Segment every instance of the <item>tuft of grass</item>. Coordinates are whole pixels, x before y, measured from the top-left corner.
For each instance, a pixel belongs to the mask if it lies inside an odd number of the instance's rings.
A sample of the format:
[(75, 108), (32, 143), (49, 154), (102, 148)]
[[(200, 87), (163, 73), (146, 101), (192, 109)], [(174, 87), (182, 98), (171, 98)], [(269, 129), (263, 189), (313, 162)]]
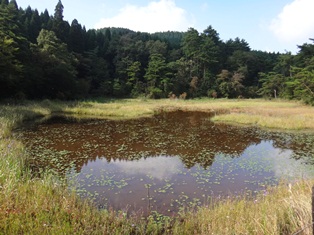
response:
[(54, 110), (49, 107), (43, 102), (44, 103), (31, 102), (27, 102), (27, 104), (19, 105), (0, 105), (0, 139), (3, 138), (8, 137), (11, 133), (12, 129), (17, 127), (22, 124), (23, 121), (27, 120), (31, 120), (37, 117), (46, 116), (52, 113)]
[(197, 213), (189, 213), (185, 215), (184, 222), (176, 227), (175, 233), (178, 234), (265, 234), (273, 235), (280, 234), (293, 234), (300, 231), (304, 234), (312, 234), (311, 217), (311, 189), (314, 182), (302, 180), (293, 185), (282, 184), (275, 188), (270, 188), (259, 194), (255, 200), (248, 200), (244, 198), (236, 198), (217, 201), (208, 207), (201, 207)]
[[(279, 116), (267, 116), (264, 114), (257, 115), (259, 114), (239, 113), (233, 113), (231, 114), (226, 114), (213, 117), (212, 120), (222, 122), (234, 124), (254, 125), (265, 128), (279, 129), (288, 130), (297, 130), (314, 129), (314, 123), (309, 120), (313, 120), (314, 116), (296, 115), (292, 116), (292, 115), (288, 117), (283, 114)], [(288, 113), (285, 114), (288, 115)]]
[(314, 108), (297, 102), (287, 101), (283, 101), (247, 100), (240, 100), (238, 106), (235, 100), (233, 103), (225, 102), (222, 106), (227, 110), (222, 114), (216, 115), (211, 119), (216, 122), (225, 122), (231, 124), (236, 124), (255, 125), (260, 127), (267, 128), (287, 130), (307, 130), (309, 129), (314, 130), (314, 122), (312, 121), (314, 117)]
[(87, 102), (82, 102), (77, 105), (72, 107), (68, 106), (63, 109), (63, 112), (70, 114), (82, 115), (93, 116), (103, 117), (122, 118), (136, 118), (146, 116), (150, 116), (154, 114), (154, 108), (150, 105), (144, 105), (137, 101), (139, 100), (133, 100), (135, 101), (125, 102), (119, 101), (107, 103)]

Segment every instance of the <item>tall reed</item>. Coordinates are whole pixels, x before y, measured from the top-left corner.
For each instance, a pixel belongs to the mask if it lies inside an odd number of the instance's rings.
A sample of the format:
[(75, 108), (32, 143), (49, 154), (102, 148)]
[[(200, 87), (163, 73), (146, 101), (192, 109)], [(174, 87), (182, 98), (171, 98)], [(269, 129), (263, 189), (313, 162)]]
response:
[(176, 225), (174, 234), (266, 234), (272, 235), (279, 234), (293, 234), (299, 231), (303, 234), (312, 234), (311, 217), (311, 190), (314, 180), (302, 180), (290, 186), (283, 183), (277, 187), (268, 189), (260, 193), (255, 200), (249, 200), (242, 198), (236, 198), (217, 201), (208, 207), (201, 207), (197, 213), (188, 213), (185, 217), (184, 222)]

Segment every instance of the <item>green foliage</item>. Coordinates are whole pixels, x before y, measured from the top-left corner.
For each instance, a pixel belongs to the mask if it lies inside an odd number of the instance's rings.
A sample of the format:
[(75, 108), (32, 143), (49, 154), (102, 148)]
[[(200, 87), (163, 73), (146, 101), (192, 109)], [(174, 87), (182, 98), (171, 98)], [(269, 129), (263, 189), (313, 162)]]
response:
[(296, 56), (292, 56), (290, 52), (279, 56), (278, 61), (274, 69), (275, 72), (264, 73), (260, 73), (260, 81), (262, 86), (259, 90), (259, 94), (264, 96), (271, 97), (278, 95), (285, 98), (301, 100), (309, 104), (314, 104), (314, 45), (306, 43), (299, 47), (300, 51)]
[(131, 92), (132, 97), (136, 97), (140, 95), (140, 94), (144, 92), (141, 88), (141, 85), (139, 80), (140, 78), (140, 70), (141, 64), (139, 61), (135, 61), (127, 70), (129, 79), (128, 80), (127, 84), (131, 87), (132, 91)]
[(271, 72), (267, 74), (263, 73), (260, 73), (260, 82), (263, 84), (262, 88), (259, 89), (258, 93), (264, 97), (270, 98), (272, 97), (276, 98), (282, 96), (281, 93), (284, 92), (285, 86), (285, 78), (282, 74), (278, 74), (274, 72)]
[(9, 4), (9, 1), (7, 0), (2, 0), (1, 3), (2, 6), (5, 6)]
[(220, 74), (217, 77), (218, 89), (220, 93), (223, 97), (230, 98), (237, 98), (244, 95), (243, 94), (244, 87), (242, 83), (244, 78), (244, 75), (240, 72), (238, 72), (232, 73), (227, 70), (222, 70)]
[(274, 68), (274, 72), (281, 74), (284, 76), (288, 76), (292, 75), (290, 73), (291, 66), (293, 65), (293, 55), (292, 57), (291, 53), (285, 53), (287, 54), (283, 54), (278, 57), (278, 60)]
[(292, 68), (293, 78), (293, 80), (287, 82), (287, 86), (293, 89), (294, 94), (294, 98), (302, 100), (309, 104), (310, 104), (314, 105), (314, 70), (306, 68), (298, 68), (294, 67), (296, 68)]
[(182, 44), (182, 47), (183, 51), (188, 59), (196, 59), (198, 55), (199, 51), (199, 47), (201, 44), (199, 33), (196, 29), (190, 28), (186, 33), (184, 36)]
[(158, 40), (154, 41), (152, 40), (148, 40), (150, 41), (146, 42), (146, 48), (148, 51), (150, 56), (151, 55), (156, 54), (160, 54), (165, 57), (166, 56), (168, 51), (167, 44)]
[(82, 53), (84, 50), (84, 36), (85, 32), (83, 31), (82, 27), (75, 18), (72, 22), (69, 33), (68, 44), (69, 50), (72, 51), (79, 53)]
[(161, 98), (163, 93), (165, 95), (164, 96), (169, 93), (168, 84), (169, 86), (169, 80), (166, 75), (166, 71), (167, 67), (166, 62), (164, 58), (161, 54), (151, 54), (150, 59), (146, 73), (144, 77), (146, 79), (148, 86), (147, 92), (148, 92), (149, 97), (156, 98)]
[(62, 0), (59, 0), (55, 8), (55, 11), (54, 16), (52, 22), (52, 29), (55, 33), (58, 38), (62, 40), (62, 42), (67, 42), (67, 40), (70, 28), (69, 23), (63, 20), (63, 13), (64, 7), (61, 1)]
[(38, 46), (35, 52), (41, 60), (40, 61), (43, 76), (46, 80), (45, 87), (45, 94), (50, 98), (69, 99), (67, 98), (73, 97), (74, 89), (76, 85), (75, 79), (76, 75), (76, 71), (74, 66), (77, 61), (74, 56), (67, 51), (67, 46), (59, 40), (56, 36), (54, 32), (43, 29), (40, 33), (37, 39), (38, 43)]
[[(220, 39), (219, 34), (212, 26), (208, 26), (204, 31), (200, 33), (192, 27), (185, 32), (165, 32), (152, 34), (136, 32), (123, 28), (106, 28), (98, 30), (91, 29), (87, 30), (75, 19), (69, 24), (63, 17), (64, 5), (58, 0), (52, 17), (47, 10), (40, 13), (30, 7), (24, 9), (18, 8), (16, 0), (1, 0), (0, 12), (0, 98), (54, 98), (71, 99), (82, 98), (90, 96), (123, 97), (130, 96), (135, 97), (145, 94), (152, 97), (167, 97), (170, 92), (178, 96), (186, 92), (189, 97), (209, 96), (234, 98), (239, 97), (280, 97), (303, 100), (308, 103), (312, 103), (311, 92), (311, 72), (314, 68), (313, 58), (314, 54), (314, 44), (308, 43), (298, 46), (300, 50), (297, 55), (264, 52), (251, 50), (249, 45), (245, 40), (238, 37), (230, 39), (225, 42)], [(304, 71), (292, 71), (294, 66)], [(229, 75), (225, 77), (221, 71), (228, 71)]]
[(8, 3), (3, 1), (0, 8), (0, 98), (8, 96), (10, 93), (8, 92), (16, 93), (18, 89), (17, 87), (22, 70), (23, 66), (19, 58), (20, 51), (19, 43), (23, 44), (22, 43), (23, 39), (20, 28), (17, 22), (18, 13), (15, 0)]
[(182, 40), (184, 36), (184, 34), (183, 32), (179, 32), (169, 31), (167, 32), (158, 32), (154, 33), (151, 35), (154, 41), (155, 39), (158, 40), (168, 43), (168, 44), (170, 47), (171, 48), (176, 48), (176, 49), (180, 48)]
[(312, 44), (305, 43), (302, 45), (297, 47), (300, 49), (300, 50), (298, 54), (296, 56), (296, 61), (295, 65), (298, 67), (307, 67), (311, 65), (313, 66), (314, 47), (314, 39), (310, 39), (310, 42), (311, 40)]
[(61, 1), (62, 0), (59, 0), (55, 8), (54, 19), (56, 21), (63, 21), (63, 13), (64, 7)]

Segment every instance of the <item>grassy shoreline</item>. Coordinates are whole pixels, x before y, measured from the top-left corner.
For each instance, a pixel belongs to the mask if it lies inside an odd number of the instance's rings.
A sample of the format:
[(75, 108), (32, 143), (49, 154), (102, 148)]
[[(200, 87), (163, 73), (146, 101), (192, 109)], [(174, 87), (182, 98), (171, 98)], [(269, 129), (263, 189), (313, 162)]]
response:
[(261, 99), (251, 100), (218, 100), (210, 99), (188, 100), (127, 100), (128, 99), (115, 102), (106, 103), (88, 102), (82, 102), (74, 107), (66, 107), (63, 111), (70, 114), (103, 116), (117, 118), (136, 118), (142, 116), (150, 116), (159, 111), (169, 111), (174, 110), (211, 112), (216, 115), (211, 120), (218, 122), (225, 122), (233, 124), (237, 124), (254, 125), (265, 128), (288, 130), (314, 130), (314, 122), (312, 121), (314, 117), (314, 107), (307, 106), (299, 102), (294, 102), (281, 100), (271, 101), (266, 101)]
[(41, 178), (32, 178), (24, 163), (27, 158), (23, 145), (12, 134), (12, 130), (21, 124), (25, 120), (48, 115), (57, 112), (61, 112), (73, 115), (85, 115), (117, 119), (126, 118), (135, 118), (152, 115), (157, 112), (176, 110), (213, 112), (213, 121), (229, 121), (233, 123), (240, 123), (284, 130), (314, 130), (311, 121), (314, 117), (314, 108), (297, 102), (254, 100), (212, 100), (208, 99), (192, 100), (126, 100), (107, 100), (100, 102), (93, 101), (71, 102), (54, 102), (46, 100), (41, 102), (27, 102), (22, 105), (0, 105), (0, 234), (97, 234), (292, 234), (306, 227), (302, 234), (311, 234), (312, 228), (307, 226), (311, 221), (311, 189), (314, 180), (302, 180), (290, 186), (283, 183), (278, 186), (260, 194), (255, 201), (247, 201), (241, 198), (215, 202), (212, 206), (199, 208), (198, 212), (187, 212), (175, 218), (170, 218), (155, 214), (143, 220), (136, 218), (126, 218), (122, 212), (106, 211), (100, 211), (92, 207), (89, 202), (80, 200), (74, 193), (68, 192), (64, 183), (47, 171)]

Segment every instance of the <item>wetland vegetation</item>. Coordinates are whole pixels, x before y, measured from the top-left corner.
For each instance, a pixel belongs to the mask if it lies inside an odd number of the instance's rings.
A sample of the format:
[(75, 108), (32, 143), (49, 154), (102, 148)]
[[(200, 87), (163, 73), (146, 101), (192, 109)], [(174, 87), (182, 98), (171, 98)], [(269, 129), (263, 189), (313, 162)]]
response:
[[(223, 131), (226, 124), (210, 124), (210, 113), (219, 118), (220, 114), (249, 114), (264, 115), (270, 121), (274, 118), (313, 118), (314, 113), (313, 108), (295, 102), (252, 100), (203, 100), (105, 100), (101, 102), (52, 102), (47, 100), (43, 102), (26, 102), (22, 105), (1, 105), (1, 194), (0, 223), (2, 233), (30, 233), (127, 234), (243, 234), (289, 234), (304, 228), (304, 234), (310, 234), (311, 230), (311, 190), (313, 182), (310, 171), (304, 173), (304, 168), (311, 167), (313, 154), (312, 141), (313, 133), (308, 126), (298, 127), (298, 131), (277, 131), (288, 127), (277, 126), (271, 132), (258, 129), (256, 122), (252, 123), (253, 128), (245, 127), (228, 126), (229, 133), (239, 131), (236, 136), (209, 138), (205, 141), (195, 141), (195, 138), (202, 139), (211, 134), (207, 128)], [(244, 176), (235, 170), (237, 164), (249, 175), (257, 170), (259, 177), (265, 178), (269, 186), (243, 181), (252, 192), (257, 191), (253, 198), (248, 198), (244, 193), (235, 197), (225, 193), (223, 197), (208, 197), (208, 201), (200, 200), (187, 192), (180, 196), (178, 202), (169, 200), (169, 204), (182, 209), (175, 212), (170, 205), (170, 214), (166, 206), (159, 212), (154, 201), (164, 201), (154, 196), (176, 193), (182, 190), (185, 183), (192, 183), (191, 178), (182, 178), (172, 183), (167, 175), (163, 175), (160, 184), (152, 180), (155, 176), (146, 168), (137, 185), (146, 188), (145, 195), (134, 195), (142, 200), (146, 207), (149, 200), (151, 209), (145, 217), (138, 217), (139, 213), (132, 213), (116, 206), (102, 207), (100, 211), (95, 205), (105, 205), (100, 197), (93, 202), (79, 198), (75, 192), (67, 190), (71, 181), (65, 181), (60, 173), (70, 169), (76, 182), (89, 182), (90, 186), (77, 188), (77, 192), (83, 196), (92, 192), (95, 198), (95, 183), (117, 189), (125, 189), (136, 192), (141, 190), (128, 188), (130, 184), (134, 185), (134, 175), (126, 177), (123, 173), (115, 170), (128, 163), (128, 169), (135, 168), (134, 162), (154, 165), (162, 161), (167, 164), (163, 167), (179, 174), (194, 177), (193, 189), (201, 196), (211, 190), (226, 183), (223, 178), (234, 178), (235, 186), (239, 186), (237, 177)], [(70, 114), (80, 114), (81, 120), (78, 124), (83, 126), (87, 135), (91, 135), (95, 124), (110, 127), (106, 130), (100, 130), (93, 138), (104, 137), (112, 141), (108, 149), (92, 146), (93, 141), (81, 146), (82, 154), (75, 163), (71, 152), (75, 149), (75, 135), (65, 139), (69, 142), (52, 143), (47, 132), (47, 138), (40, 137), (37, 141), (52, 148), (61, 145), (70, 148), (58, 151), (58, 156), (48, 153), (46, 157), (42, 156), (46, 169), (39, 167), (41, 162), (37, 160), (37, 169), (34, 161), (37, 149), (31, 155), (28, 151), (28, 143), (23, 141), (20, 128), (23, 121), (37, 117), (46, 117), (51, 114), (60, 112)], [(264, 163), (259, 161), (258, 154), (269, 156), (268, 149), (274, 150), (272, 156), (282, 163), (289, 158), (298, 158), (295, 170), (301, 174), (301, 178), (275, 178), (272, 169), (281, 170), (290, 170), (287, 165), (273, 168), (258, 167)], [(166, 132), (160, 129), (166, 119), (177, 118), (177, 109), (182, 117), (176, 124), (172, 123), (165, 127), (174, 130), (185, 124), (187, 133)], [(57, 133), (67, 133), (55, 121), (33, 127), (45, 132), (45, 125), (57, 126), (52, 134), (57, 138)], [(132, 139), (137, 140), (142, 136), (146, 141), (137, 145), (126, 140)], [(95, 176), (90, 173), (97, 167), (107, 170)], [(90, 115), (97, 115), (97, 119), (86, 121), (82, 114)], [(225, 141), (225, 149), (215, 150), (212, 146), (220, 144)], [(66, 118), (67, 125), (73, 125), (73, 118)], [(138, 159), (134, 153), (139, 153), (139, 148), (144, 158)], [(121, 173), (122, 177), (112, 177), (110, 170), (116, 174)], [(202, 136), (197, 136), (198, 128), (203, 129)], [(120, 136), (115, 139), (106, 137), (110, 134)], [(124, 162), (127, 153), (132, 162)], [(211, 172), (222, 172), (213, 178)], [(176, 165), (181, 164), (181, 167), (173, 168), (171, 161)], [(183, 149), (184, 154), (176, 152), (179, 148)], [(91, 147), (98, 154), (90, 154)], [(117, 133), (110, 132), (110, 128), (118, 130)], [(233, 158), (239, 162), (229, 164)], [(113, 118), (124, 119), (117, 123)], [(110, 158), (113, 165), (106, 165)], [(78, 136), (83, 136), (81, 132), (75, 131)], [(241, 131), (248, 132), (240, 137)], [(117, 191), (110, 192), (118, 197)], [(134, 128), (129, 133), (126, 128)], [(30, 134), (31, 130), (26, 130), (25, 134)], [(245, 161), (249, 156), (252, 161)], [(214, 186), (208, 185), (211, 180)], [(208, 114), (200, 113), (195, 111), (202, 111)], [(153, 118), (146, 117), (156, 114)], [(178, 142), (171, 141), (174, 137)], [(204, 151), (212, 148), (211, 152)], [(212, 138), (213, 143), (208, 142)]]
[[(292, 234), (301, 231), (305, 234), (311, 234), (311, 198), (313, 155), (314, 109), (302, 103), (314, 105), (313, 40), (298, 46), (299, 51), (295, 56), (290, 53), (271, 53), (252, 49), (244, 39), (237, 38), (224, 41), (210, 24), (202, 33), (192, 28), (184, 32), (143, 33), (121, 28), (86, 29), (75, 19), (70, 23), (64, 20), (62, 1), (58, 1), (53, 16), (46, 10), (41, 13), (30, 7), (22, 10), (15, 0), (2, 0), (0, 6), (0, 58), (0, 234)], [(67, 101), (78, 99), (82, 100), (93, 97), (107, 97), (106, 99), (78, 101)], [(130, 97), (138, 99), (108, 99), (108, 97), (120, 98)], [(262, 97), (274, 100), (249, 99)], [(29, 99), (41, 100), (36, 102), (26, 101)], [(46, 99), (56, 99), (64, 101), (51, 101)], [(235, 98), (230, 100), (220, 98)]]

